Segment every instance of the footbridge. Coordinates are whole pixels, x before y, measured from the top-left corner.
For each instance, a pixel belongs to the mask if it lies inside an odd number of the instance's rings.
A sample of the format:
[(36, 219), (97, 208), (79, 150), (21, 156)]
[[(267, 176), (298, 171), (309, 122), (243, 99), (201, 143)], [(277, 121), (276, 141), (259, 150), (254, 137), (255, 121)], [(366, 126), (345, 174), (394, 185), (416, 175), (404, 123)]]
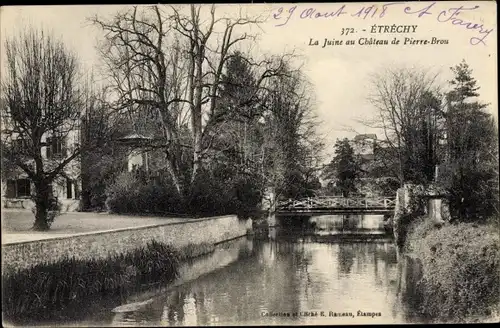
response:
[(275, 215), (280, 216), (291, 216), (304, 215), (309, 216), (335, 214), (389, 214), (393, 213), (395, 206), (395, 197), (349, 197), (327, 196), (319, 196), (300, 199), (291, 199), (277, 202), (276, 206)]

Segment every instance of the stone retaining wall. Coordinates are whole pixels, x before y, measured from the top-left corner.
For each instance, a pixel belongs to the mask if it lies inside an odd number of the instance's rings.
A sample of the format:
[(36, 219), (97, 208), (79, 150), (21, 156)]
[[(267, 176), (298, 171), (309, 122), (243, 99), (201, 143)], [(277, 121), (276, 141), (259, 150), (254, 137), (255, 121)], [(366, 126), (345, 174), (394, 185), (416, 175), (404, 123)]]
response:
[(78, 259), (92, 259), (105, 258), (110, 255), (124, 253), (146, 245), (152, 240), (171, 245), (178, 250), (190, 244), (197, 245), (209, 243), (214, 244), (246, 235), (252, 228), (251, 220), (239, 220), (234, 214), (229, 216), (213, 217), (183, 222), (163, 224), (113, 230), (100, 232), (76, 234), (72, 236), (25, 242), (2, 244), (2, 271), (7, 272), (13, 270), (27, 268), (43, 262), (54, 262), (66, 257), (74, 257)]
[[(397, 190), (394, 216), (393, 219), (393, 231), (396, 243), (401, 249), (404, 245), (407, 231), (412, 221), (418, 217), (424, 216), (436, 224), (441, 224), (450, 219), (448, 202), (446, 198), (447, 195), (444, 189), (431, 185), (426, 188), (421, 185), (406, 184)], [(432, 198), (439, 199), (438, 203), (430, 200)]]

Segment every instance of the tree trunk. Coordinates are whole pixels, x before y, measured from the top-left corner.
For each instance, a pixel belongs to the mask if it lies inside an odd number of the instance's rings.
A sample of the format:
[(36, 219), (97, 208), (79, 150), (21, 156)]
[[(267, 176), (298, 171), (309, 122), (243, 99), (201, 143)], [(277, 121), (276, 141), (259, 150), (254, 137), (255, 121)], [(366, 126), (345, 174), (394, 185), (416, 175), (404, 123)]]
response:
[(195, 100), (195, 106), (193, 106), (192, 118), (193, 140), (194, 144), (193, 157), (193, 169), (192, 173), (191, 182), (194, 182), (196, 178), (196, 175), (201, 166), (202, 137), (202, 110), (201, 106), (202, 98), (202, 92), (201, 81), (202, 77), (201, 64), (199, 64), (196, 79), (197, 87), (196, 85)]
[(194, 142), (193, 157), (193, 168), (192, 173), (191, 182), (194, 182), (197, 174), (201, 166), (201, 157), (200, 157), (202, 149), (201, 128), (201, 113), (196, 112), (192, 114), (196, 117), (194, 118), (193, 135)]
[(180, 198), (183, 199), (184, 197), (183, 190), (179, 180), (178, 175), (175, 169), (174, 170), (174, 165), (171, 158), (170, 159), (167, 153), (165, 156), (166, 164), (166, 166), (171, 178), (175, 188)]
[(89, 177), (87, 173), (87, 169), (88, 165), (82, 161), (81, 170), (81, 195), (80, 193), (81, 201), (81, 209), (84, 211), (88, 210), (92, 207), (91, 200), (91, 191), (89, 185)]
[(44, 181), (39, 182), (35, 184), (35, 193), (36, 191), (35, 200), (36, 211), (35, 214), (35, 221), (33, 226), (33, 230), (40, 231), (46, 231), (50, 228), (47, 220), (48, 216), (49, 204), (50, 201), (49, 196), (50, 196), (49, 191), (49, 185)]
[(81, 199), (81, 209), (84, 211), (86, 211), (92, 208), (91, 195), (90, 190), (87, 189), (86, 184), (84, 188), (84, 184), (82, 182)]

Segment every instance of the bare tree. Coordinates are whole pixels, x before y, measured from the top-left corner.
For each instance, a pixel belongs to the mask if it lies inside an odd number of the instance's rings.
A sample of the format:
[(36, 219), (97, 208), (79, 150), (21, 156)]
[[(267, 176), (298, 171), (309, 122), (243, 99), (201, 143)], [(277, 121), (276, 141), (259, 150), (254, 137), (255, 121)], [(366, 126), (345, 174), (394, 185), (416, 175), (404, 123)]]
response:
[(192, 123), (193, 143), (193, 164), (192, 179), (193, 181), (201, 165), (202, 155), (207, 150), (203, 148), (204, 126), (202, 121), (204, 104), (207, 104), (206, 112), (212, 117), (217, 105), (218, 96), (222, 83), (222, 74), (227, 62), (231, 57), (232, 52), (239, 42), (253, 39), (253, 36), (246, 33), (238, 33), (238, 29), (246, 25), (254, 25), (260, 22), (258, 18), (243, 17), (241, 13), (233, 18), (223, 17), (217, 18), (215, 6), (210, 7), (208, 22), (204, 23), (200, 16), (202, 6), (191, 5), (189, 15), (182, 14), (174, 8), (173, 27), (176, 31), (186, 38), (188, 45), (187, 57), (188, 65), (188, 98)]
[(114, 93), (116, 99), (111, 105), (113, 109), (121, 113), (136, 114), (134, 118), (145, 117), (157, 118), (159, 126), (159, 131), (165, 151), (165, 161), (167, 169), (177, 190), (181, 194), (181, 184), (179, 176), (179, 165), (176, 160), (179, 156), (179, 129), (184, 123), (179, 103), (183, 101), (181, 93), (183, 62), (181, 58), (181, 47), (177, 39), (167, 38), (170, 29), (168, 18), (163, 15), (158, 7), (154, 6), (141, 11), (136, 7), (123, 13), (119, 13), (110, 21), (99, 20), (96, 16), (91, 20), (105, 32), (105, 40), (101, 44), (99, 49), (106, 65), (110, 80), (111, 89)]
[[(179, 194), (182, 198), (184, 188), (181, 182), (187, 180), (193, 182), (207, 154), (212, 148), (215, 129), (226, 118), (223, 110), (215, 114), (223, 82), (222, 76), (228, 60), (233, 56), (233, 51), (241, 42), (253, 40), (253, 36), (237, 30), (245, 26), (259, 24), (259, 18), (249, 18), (242, 15), (233, 18), (217, 17), (215, 6), (208, 7), (191, 5), (187, 11), (172, 7), (151, 6), (140, 9), (136, 7), (124, 13), (119, 13), (112, 20), (106, 21), (95, 17), (91, 20), (105, 32), (105, 40), (101, 47), (101, 52), (108, 69), (116, 96), (116, 100), (113, 106), (116, 110), (141, 113), (139, 116), (151, 113), (158, 118), (161, 143), (165, 150), (166, 165)], [(255, 93), (267, 78), (280, 72), (280, 66), (272, 67), (270, 59), (255, 63), (246, 58), (251, 65), (263, 68), (256, 84)], [(182, 177), (185, 170), (181, 170), (181, 155), (187, 146), (191, 151), (191, 167), (189, 180)], [(189, 139), (180, 132), (185, 130), (189, 119)], [(202, 19), (204, 7), (208, 9), (208, 20)]]
[(318, 123), (313, 111), (313, 93), (308, 82), (299, 69), (293, 69), (288, 62), (283, 62), (282, 74), (275, 76), (266, 81), (263, 105), (265, 109), (263, 116), (265, 122), (265, 139), (264, 146), (267, 164), (268, 185), (275, 190), (276, 200), (281, 197), (304, 197), (307, 192), (306, 184), (320, 168), (320, 155), (323, 145), (322, 141), (316, 133)]
[(123, 115), (119, 115), (109, 108), (107, 98), (107, 88), (97, 86), (90, 83), (95, 80), (91, 77), (87, 83), (85, 103), (85, 109), (80, 118), (80, 145), (81, 149), (80, 162), (80, 175), (81, 189), (80, 210), (88, 210), (91, 208), (97, 208), (104, 205), (106, 183), (119, 172), (121, 167), (125, 166), (124, 156), (127, 149), (120, 144), (114, 141), (122, 136), (122, 130), (128, 125), (127, 117)]
[[(82, 91), (78, 84), (78, 65), (76, 57), (59, 41), (41, 31), (30, 29), (20, 35), (5, 41), (7, 67), (2, 84), (2, 97), (6, 103), (3, 115), (4, 126), (2, 135), (3, 155), (6, 159), (24, 171), (35, 186), (34, 200), (36, 207), (36, 218), (33, 228), (37, 230), (46, 230), (50, 227), (47, 219), (50, 206), (51, 183), (80, 154), (77, 130), (80, 114), (83, 109)], [(68, 139), (72, 139), (73, 143), (67, 143)]]
[(408, 180), (419, 182), (431, 180), (434, 166), (437, 162), (436, 153), (437, 145), (440, 137), (441, 97), (436, 82), (437, 75), (432, 75), (424, 70), (400, 68), (392, 68), (374, 75), (371, 81), (374, 91), (369, 100), (378, 111), (376, 117), (373, 121), (364, 123), (372, 127), (382, 129), (387, 144), (397, 156), (399, 170), (398, 175), (401, 185)]

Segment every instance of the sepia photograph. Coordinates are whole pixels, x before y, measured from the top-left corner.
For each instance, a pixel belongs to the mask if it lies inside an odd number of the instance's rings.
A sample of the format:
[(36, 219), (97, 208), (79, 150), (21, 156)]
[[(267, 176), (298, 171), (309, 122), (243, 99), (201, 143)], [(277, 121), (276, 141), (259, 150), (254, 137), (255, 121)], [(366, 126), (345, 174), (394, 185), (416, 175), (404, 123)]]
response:
[(235, 326), (422, 324), (445, 323), (492, 323), (500, 321), (500, 249), (497, 30), (497, 6), (495, 1), (280, 3), (1, 6), (0, 11), (1, 223), (2, 325), (8, 327)]

